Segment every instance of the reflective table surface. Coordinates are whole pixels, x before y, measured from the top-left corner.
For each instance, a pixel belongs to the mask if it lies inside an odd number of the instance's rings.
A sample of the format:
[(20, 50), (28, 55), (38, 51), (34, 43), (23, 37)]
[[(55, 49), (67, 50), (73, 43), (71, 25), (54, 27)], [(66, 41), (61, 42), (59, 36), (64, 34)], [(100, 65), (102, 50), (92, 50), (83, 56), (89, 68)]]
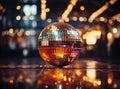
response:
[(95, 60), (76, 60), (74, 63), (69, 65), (62, 68), (57, 67), (47, 64), (43, 62), (31, 64), (24, 63), (22, 64), (0, 64), (0, 89), (120, 89), (120, 66), (118, 65), (114, 65), (106, 63), (94, 61)]

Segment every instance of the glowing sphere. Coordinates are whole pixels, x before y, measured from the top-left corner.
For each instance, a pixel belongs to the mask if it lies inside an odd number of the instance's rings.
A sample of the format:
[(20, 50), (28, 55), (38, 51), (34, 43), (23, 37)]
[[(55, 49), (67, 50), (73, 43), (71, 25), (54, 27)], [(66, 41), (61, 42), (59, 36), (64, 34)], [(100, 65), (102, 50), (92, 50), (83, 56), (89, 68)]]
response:
[(76, 59), (78, 58), (80, 54), (81, 44), (81, 38), (79, 34), (76, 29), (72, 26), (66, 23), (57, 22), (52, 24), (51, 24), (44, 28), (41, 32), (38, 38), (38, 49), (40, 54), (43, 59), (43, 60), (52, 65), (59, 67), (65, 66), (71, 63)]

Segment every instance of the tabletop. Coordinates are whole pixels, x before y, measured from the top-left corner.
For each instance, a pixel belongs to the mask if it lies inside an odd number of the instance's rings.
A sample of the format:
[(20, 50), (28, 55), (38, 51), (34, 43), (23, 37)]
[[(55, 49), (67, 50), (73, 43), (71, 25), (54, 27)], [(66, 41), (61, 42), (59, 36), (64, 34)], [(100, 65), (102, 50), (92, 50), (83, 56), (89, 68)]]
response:
[(100, 62), (93, 60), (83, 59), (85, 60), (77, 60), (73, 63), (67, 66), (61, 67), (56, 67), (48, 64), (44, 62), (29, 64), (25, 63), (19, 64), (0, 64), (0, 88), (3, 89), (120, 89), (120, 66), (112, 64)]

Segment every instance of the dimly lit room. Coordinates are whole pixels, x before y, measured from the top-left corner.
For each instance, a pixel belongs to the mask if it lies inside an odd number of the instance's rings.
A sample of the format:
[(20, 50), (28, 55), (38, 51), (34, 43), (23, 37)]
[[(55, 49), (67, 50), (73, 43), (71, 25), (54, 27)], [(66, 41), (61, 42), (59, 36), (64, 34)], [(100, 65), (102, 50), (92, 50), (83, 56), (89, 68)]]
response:
[(0, 0), (0, 89), (120, 89), (120, 0)]

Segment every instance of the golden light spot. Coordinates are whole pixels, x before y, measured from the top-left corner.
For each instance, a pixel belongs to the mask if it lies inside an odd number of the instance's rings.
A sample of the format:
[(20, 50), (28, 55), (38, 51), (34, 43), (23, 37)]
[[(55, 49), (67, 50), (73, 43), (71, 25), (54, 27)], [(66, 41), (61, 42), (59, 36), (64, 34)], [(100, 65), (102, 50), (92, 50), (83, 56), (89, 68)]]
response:
[(101, 81), (99, 79), (97, 82), (99, 86), (101, 85)]
[(88, 38), (87, 37), (87, 35), (85, 34), (81, 37), (84, 39)]
[(82, 22), (84, 21), (84, 18), (83, 17), (79, 17), (79, 21)]
[(9, 33), (13, 33), (14, 32), (13, 28), (10, 28), (9, 31)]
[(14, 82), (13, 78), (12, 80), (11, 78), (9, 81), (10, 84), (13, 84)]
[(16, 5), (16, 10), (20, 10), (21, 8), (21, 6), (19, 4), (17, 7)]
[(85, 7), (84, 6), (80, 6), (80, 10), (83, 11), (85, 10)]
[(75, 21), (77, 21), (77, 17), (75, 16), (73, 16), (72, 20)]
[(107, 84), (112, 84), (112, 79), (110, 78), (108, 78), (107, 82), (109, 83)]
[(110, 39), (113, 37), (112, 33), (110, 31), (107, 35), (107, 38)]
[(47, 13), (50, 12), (50, 8), (46, 8), (45, 10)]

